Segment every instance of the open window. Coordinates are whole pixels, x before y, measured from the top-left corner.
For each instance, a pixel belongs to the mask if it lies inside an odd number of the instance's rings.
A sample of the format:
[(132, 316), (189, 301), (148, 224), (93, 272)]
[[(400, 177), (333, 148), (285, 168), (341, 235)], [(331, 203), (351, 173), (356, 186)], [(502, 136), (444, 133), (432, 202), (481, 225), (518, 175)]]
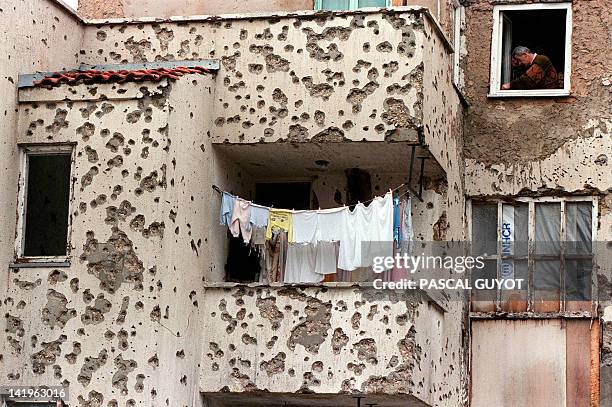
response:
[(71, 145), (30, 145), (21, 147), (22, 164), (19, 185), (19, 211), (16, 250), (17, 263), (31, 264), (40, 263), (59, 263), (66, 262), (68, 255), (70, 199), (72, 186), (71, 177), (73, 149)]
[[(491, 50), (490, 97), (523, 96), (564, 96), (570, 93), (572, 17), (571, 3), (539, 3), (537, 4), (505, 5), (494, 6), (493, 15), (493, 29)], [(520, 46), (528, 49), (539, 58), (536, 61), (533, 57), (523, 61), (513, 60), (512, 50)], [(504, 84), (511, 84), (510, 89), (503, 89)]]
[(485, 267), (472, 275), (472, 280), (481, 279), (522, 280), (521, 289), (497, 289), (472, 291), (472, 312), (505, 312), (566, 313), (591, 311), (595, 281), (593, 270), (594, 264), (594, 247), (597, 213), (597, 200), (591, 197), (569, 197), (565, 198), (520, 198), (511, 202), (473, 202), (470, 207), (471, 215), (470, 229), (473, 256), (484, 256)]
[(391, 0), (315, 0), (315, 10), (351, 10), (360, 8), (373, 7), (391, 7)]

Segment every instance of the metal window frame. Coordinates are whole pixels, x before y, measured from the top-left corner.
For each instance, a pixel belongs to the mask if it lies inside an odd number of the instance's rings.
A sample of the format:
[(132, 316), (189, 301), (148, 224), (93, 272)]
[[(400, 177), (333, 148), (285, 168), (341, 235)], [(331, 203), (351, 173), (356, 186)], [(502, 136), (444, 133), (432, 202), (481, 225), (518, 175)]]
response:
[[(349, 2), (349, 6), (348, 10), (352, 10), (359, 9), (358, 2), (360, 0), (348, 0)], [(328, 10), (323, 8), (323, 0), (315, 0), (314, 3), (314, 9), (317, 10)], [(387, 7), (391, 7), (392, 5), (392, 0), (385, 0), (385, 8)]]
[[(493, 25), (491, 47), (490, 72), (490, 87), (488, 97), (527, 97), (566, 96), (570, 95), (571, 86), (570, 82), (571, 76), (572, 48), (572, 2), (560, 2), (558, 3), (543, 3), (500, 5), (493, 6)], [(503, 35), (503, 19), (501, 15), (504, 11), (529, 11), (532, 10), (566, 10), (566, 18), (565, 53), (564, 80), (564, 87), (560, 89), (509, 90), (501, 90), (501, 70)]]
[[(19, 144), (20, 166), (20, 170), (18, 182), (17, 217), (17, 222), (15, 244), (15, 261), (11, 267), (32, 267), (38, 265), (42, 266), (46, 265), (59, 267), (69, 265), (71, 246), (72, 203), (74, 194), (75, 148), (76, 143), (60, 143), (54, 144), (49, 143), (45, 144)], [(67, 227), (66, 254), (61, 256), (24, 256), (25, 243), (29, 168), (29, 156), (33, 155), (70, 155), (71, 162), (70, 167), (70, 172)]]
[[(538, 257), (535, 253), (535, 228), (536, 204), (543, 203), (557, 203), (561, 204), (560, 217), (560, 235), (561, 251), (559, 257), (561, 266), (560, 273), (561, 283), (559, 313), (543, 313), (553, 315), (558, 314), (570, 316), (574, 315), (582, 317), (592, 315), (597, 306), (597, 297), (593, 295), (591, 300), (592, 306), (590, 312), (575, 312), (566, 310), (566, 293), (564, 269), (566, 257), (573, 258), (577, 256), (566, 256), (566, 249), (564, 239), (566, 235), (566, 224), (565, 207), (567, 202), (591, 202), (591, 241), (596, 243), (598, 218), (598, 196), (570, 196), (566, 197), (519, 197), (512, 200), (497, 199), (485, 200), (467, 200), (466, 205), (466, 215), (468, 241), (471, 242), (473, 237), (472, 218), (472, 205), (477, 204), (497, 204), (497, 254), (489, 255), (484, 258), (497, 260), (497, 278), (500, 278), (502, 257), (501, 252), (501, 228), (503, 205), (519, 202), (528, 204), (528, 252), (527, 257), (528, 265), (527, 314), (535, 314), (534, 303), (534, 287), (533, 282), (535, 261)], [(596, 259), (594, 247), (591, 247), (593, 251), (590, 256), (592, 260), (591, 289), (592, 294), (597, 293), (597, 286)], [(494, 312), (485, 313), (478, 312), (474, 314), (488, 314), (502, 312), (502, 291), (497, 289)]]

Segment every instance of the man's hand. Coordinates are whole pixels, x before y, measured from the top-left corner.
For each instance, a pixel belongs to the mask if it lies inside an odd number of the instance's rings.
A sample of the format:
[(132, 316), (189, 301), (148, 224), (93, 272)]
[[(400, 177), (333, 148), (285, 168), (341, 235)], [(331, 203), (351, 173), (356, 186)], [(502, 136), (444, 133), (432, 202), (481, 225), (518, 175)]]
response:
[(510, 83), (506, 83), (502, 85), (501, 89), (506, 90), (510, 89), (511, 87), (510, 88)]

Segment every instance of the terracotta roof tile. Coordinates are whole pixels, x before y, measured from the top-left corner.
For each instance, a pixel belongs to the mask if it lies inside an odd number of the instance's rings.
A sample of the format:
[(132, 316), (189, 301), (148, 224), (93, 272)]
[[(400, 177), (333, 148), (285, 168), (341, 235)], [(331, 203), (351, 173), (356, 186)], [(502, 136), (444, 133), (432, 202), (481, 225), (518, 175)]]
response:
[(165, 68), (133, 70), (104, 71), (93, 70), (58, 72), (34, 82), (34, 86), (57, 86), (61, 84), (71, 84), (83, 83), (87, 84), (96, 83), (119, 83), (130, 82), (153, 81), (159, 81), (165, 78), (170, 79), (177, 79), (185, 74), (206, 74), (214, 72), (202, 67), (177, 67), (171, 69)]

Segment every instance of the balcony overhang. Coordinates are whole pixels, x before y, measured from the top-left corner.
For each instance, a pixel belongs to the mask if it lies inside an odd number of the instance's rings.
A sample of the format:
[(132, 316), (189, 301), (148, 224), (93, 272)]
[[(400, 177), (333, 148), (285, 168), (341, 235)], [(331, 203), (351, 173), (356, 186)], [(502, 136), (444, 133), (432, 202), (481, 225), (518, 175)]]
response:
[(444, 177), (444, 171), (426, 148), (411, 143), (373, 142), (342, 142), (328, 143), (278, 142), (273, 143), (239, 144), (217, 144), (214, 148), (229, 160), (241, 166), (254, 180), (283, 179), (301, 179), (329, 174), (342, 174), (347, 170), (353, 168), (376, 171), (376, 173), (395, 173), (409, 175), (413, 148), (415, 161), (412, 180), (417, 184), (420, 176), (420, 161), (424, 159), (423, 178), (438, 179)]

